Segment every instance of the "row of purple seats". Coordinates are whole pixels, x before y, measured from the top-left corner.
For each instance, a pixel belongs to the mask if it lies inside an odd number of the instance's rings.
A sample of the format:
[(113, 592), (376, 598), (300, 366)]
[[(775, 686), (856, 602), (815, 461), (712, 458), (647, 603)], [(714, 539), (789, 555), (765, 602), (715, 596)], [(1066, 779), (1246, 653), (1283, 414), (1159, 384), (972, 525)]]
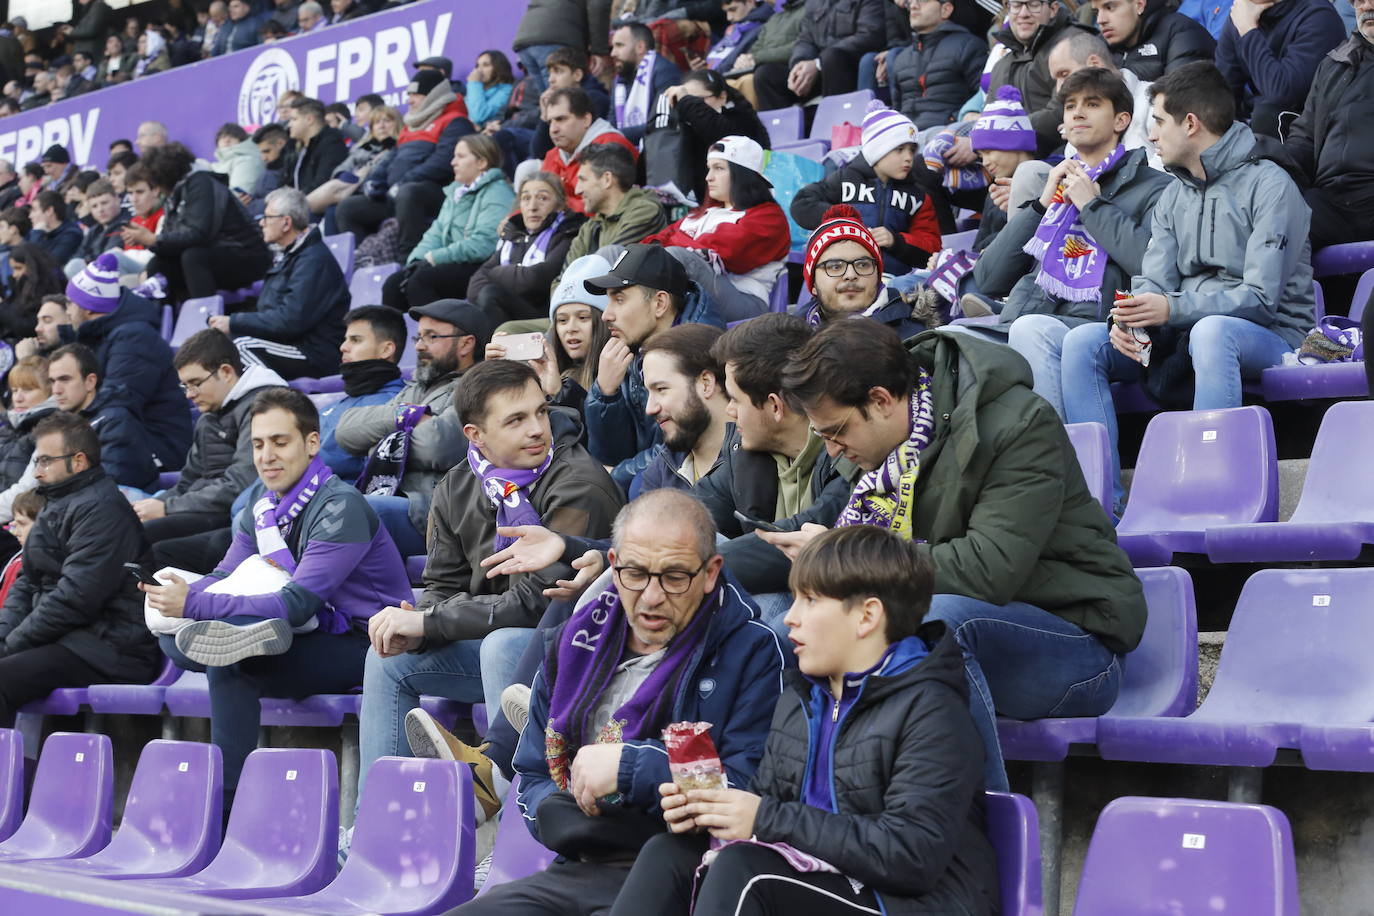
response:
[(398, 263), (388, 263), (358, 269), (352, 275), (349, 288), (352, 308), (381, 303), (381, 291), (386, 279), (392, 274), (400, 270), (402, 265)]
[(334, 235), (322, 236), (322, 240), (335, 259), (343, 273), (346, 282), (350, 281), (354, 273), (354, 264), (356, 240), (352, 233), (344, 232)]
[(220, 295), (208, 297), (189, 299), (182, 303), (174, 328), (171, 333), (169, 343), (173, 349), (177, 349), (190, 337), (196, 333), (207, 328), (209, 317), (224, 314), (225, 299)]

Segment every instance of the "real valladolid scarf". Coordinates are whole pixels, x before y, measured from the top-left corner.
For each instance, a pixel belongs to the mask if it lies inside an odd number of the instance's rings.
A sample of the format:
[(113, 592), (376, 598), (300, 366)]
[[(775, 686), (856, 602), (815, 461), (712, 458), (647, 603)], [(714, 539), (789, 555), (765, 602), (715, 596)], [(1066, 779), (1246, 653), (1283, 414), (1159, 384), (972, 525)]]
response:
[(651, 102), (650, 93), (650, 84), (655, 63), (657, 59), (657, 52), (651, 50), (645, 54), (637, 67), (632, 84), (628, 88), (624, 82), (617, 81), (614, 88), (616, 127), (622, 129), (647, 123)]
[(888, 529), (907, 538), (911, 538), (915, 487), (919, 477), (921, 453), (929, 443), (933, 427), (933, 401), (930, 375), (922, 368), (918, 376), (916, 387), (910, 398), (910, 432), (908, 438), (889, 455), (881, 466), (863, 475), (855, 486), (848, 503), (835, 523), (836, 527), (869, 524)]
[(285, 537), (289, 534), (291, 525), (302, 513), (310, 501), (334, 473), (317, 454), (309, 464), (299, 481), (281, 497), (269, 491), (254, 504), (253, 513), (258, 552), (264, 559), (289, 573), (296, 572), (297, 563), (286, 544)]
[[(1081, 222), (1079, 209), (1066, 196), (1061, 182), (1034, 235), (1022, 249), (1042, 263), (1034, 282), (1051, 295), (1074, 302), (1099, 300), (1108, 256)], [(1087, 169), (1087, 175), (1093, 181), (1116, 165), (1127, 151), (1120, 143), (1099, 165)]]
[[(541, 524), (541, 518), (531, 503), (529, 491), (548, 469), (554, 456), (552, 447), (542, 463), (535, 469), (514, 469), (498, 468), (485, 458), (474, 444), (469, 444), (467, 458), (471, 470), (481, 481), (482, 490), (496, 509), (497, 527), (504, 527)], [(514, 543), (514, 539), (497, 534), (493, 550), (499, 552)]]

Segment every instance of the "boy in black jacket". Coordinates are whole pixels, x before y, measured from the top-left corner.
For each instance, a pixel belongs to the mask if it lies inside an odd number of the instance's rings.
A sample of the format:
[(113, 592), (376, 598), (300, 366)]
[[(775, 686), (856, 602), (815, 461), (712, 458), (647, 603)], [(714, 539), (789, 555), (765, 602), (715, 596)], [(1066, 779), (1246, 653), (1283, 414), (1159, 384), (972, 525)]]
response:
[[(642, 913), (757, 914), (790, 911), (811, 914), (870, 912), (991, 914), (997, 910), (998, 884), (995, 857), (985, 833), (981, 771), (982, 747), (966, 705), (967, 690), (959, 648), (942, 623), (920, 624), (932, 596), (933, 568), (912, 542), (872, 526), (837, 527), (812, 541), (797, 558), (789, 581), (795, 600), (786, 617), (800, 671), (788, 671), (789, 687), (779, 702), (753, 789), (680, 790), (673, 782), (659, 786), (669, 832), (645, 844), (610, 916)], [(693, 879), (709, 841), (714, 850), (704, 879)]]

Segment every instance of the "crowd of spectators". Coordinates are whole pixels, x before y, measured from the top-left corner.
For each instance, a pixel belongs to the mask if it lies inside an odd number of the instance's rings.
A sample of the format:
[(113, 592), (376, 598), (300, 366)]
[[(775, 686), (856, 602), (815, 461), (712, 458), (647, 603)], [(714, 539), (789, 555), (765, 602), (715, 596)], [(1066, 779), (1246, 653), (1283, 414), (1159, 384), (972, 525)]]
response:
[[(472, 765), (481, 820), (497, 814), (517, 774), (520, 811), (558, 862), (464, 906), (467, 913), (690, 911), (691, 877), (711, 839), (727, 841), (696, 886), (696, 912), (996, 911), (996, 869), (983, 831), (982, 790), (1007, 788), (995, 719), (1103, 715), (1112, 705), (1147, 615), (1141, 586), (1113, 532), (1125, 502), (1110, 383), (1137, 380), (1163, 407), (1238, 407), (1244, 384), (1300, 351), (1315, 327), (1312, 247), (1373, 236), (1374, 158), (1361, 144), (1374, 47), (1374, 0), (1344, 11), (1327, 0), (1236, 0), (1221, 24), (1148, 0), (1013, 0), (995, 11), (965, 0), (530, 1), (511, 51), (482, 51), (463, 80), (443, 56), (414, 63), (403, 112), (368, 94), (347, 105), (284, 93), (269, 125), (219, 127), (208, 162), (190, 153), (175, 124), (147, 121), (88, 170), (56, 144), (32, 164), (0, 163), (0, 337), (10, 366), (0, 444), (0, 512), (21, 551), (0, 576), (0, 721), (53, 687), (151, 678), (161, 651), (183, 669), (207, 672), (230, 798), (256, 737), (257, 699), (362, 690), (362, 780), (380, 755), (439, 755)], [(354, 2), (213, 3), (202, 13), (170, 0), (160, 25), (119, 29), (103, 0), (83, 0), (75, 21), (53, 33), (53, 74), (20, 22), (0, 36), (0, 68), (13, 41), (38, 72), (8, 75), (28, 101), (58, 97), (371, 12)], [(793, 182), (758, 113), (863, 87), (880, 96), (837, 135), (820, 180)], [(672, 781), (660, 732), (677, 720), (709, 722), (730, 788), (683, 791)], [(1091, 496), (1063, 424), (1092, 420), (1107, 426), (1117, 473), (1112, 506)], [(459, 740), (419, 707), (422, 692), (487, 706), (492, 721), (482, 747)], [(325, 237), (351, 233), (360, 267), (392, 266), (375, 302), (358, 301)], [(173, 350), (161, 323), (218, 294), (230, 304)], [(949, 246), (959, 213), (978, 219), (973, 242)], [(134, 585), (121, 563), (157, 570), (159, 585)], [(406, 576), (407, 557), (425, 557), (417, 592)], [(337, 397), (302, 394), (334, 375)], [(787, 315), (769, 304), (795, 288)]]

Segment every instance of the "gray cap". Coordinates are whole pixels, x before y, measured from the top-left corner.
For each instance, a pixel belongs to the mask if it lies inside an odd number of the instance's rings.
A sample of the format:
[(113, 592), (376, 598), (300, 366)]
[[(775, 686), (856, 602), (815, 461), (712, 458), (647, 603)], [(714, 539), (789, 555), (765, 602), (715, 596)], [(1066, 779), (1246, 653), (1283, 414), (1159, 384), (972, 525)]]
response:
[(476, 352), (480, 357), (491, 337), (490, 323), (485, 313), (479, 308), (466, 300), (452, 299), (441, 299), (420, 307), (409, 309), (409, 316), (417, 320), (422, 317), (426, 317), (451, 324), (460, 330), (477, 338)]

